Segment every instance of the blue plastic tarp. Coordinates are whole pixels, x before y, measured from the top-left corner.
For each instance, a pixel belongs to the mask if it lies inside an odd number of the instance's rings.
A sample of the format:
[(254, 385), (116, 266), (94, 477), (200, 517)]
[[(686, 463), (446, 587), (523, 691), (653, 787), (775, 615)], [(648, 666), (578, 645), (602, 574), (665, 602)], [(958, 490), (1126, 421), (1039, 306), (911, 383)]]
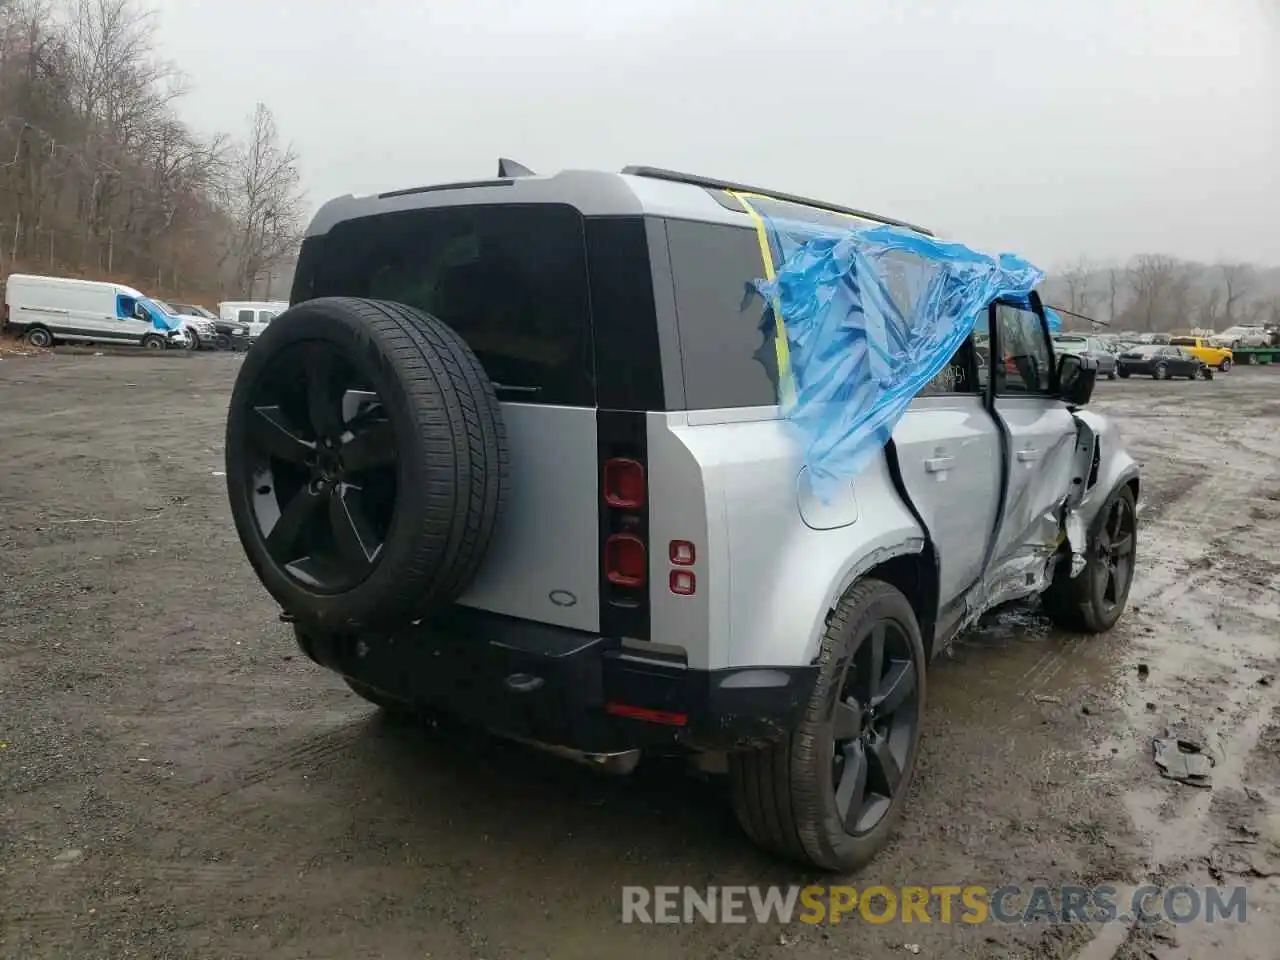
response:
[(985, 327), (987, 306), (996, 298), (1024, 304), (1045, 275), (1035, 266), (1014, 254), (986, 255), (959, 243), (941, 241), (904, 228), (881, 226), (842, 230), (827, 226), (759, 215), (778, 265), (774, 279), (756, 281), (756, 288), (769, 304), (763, 324), (774, 333), (773, 313), (781, 311), (794, 392), (784, 391), (784, 410), (799, 432), (815, 493), (825, 498), (840, 484), (852, 478), (881, 450), (913, 398), (942, 370), (981, 319)]

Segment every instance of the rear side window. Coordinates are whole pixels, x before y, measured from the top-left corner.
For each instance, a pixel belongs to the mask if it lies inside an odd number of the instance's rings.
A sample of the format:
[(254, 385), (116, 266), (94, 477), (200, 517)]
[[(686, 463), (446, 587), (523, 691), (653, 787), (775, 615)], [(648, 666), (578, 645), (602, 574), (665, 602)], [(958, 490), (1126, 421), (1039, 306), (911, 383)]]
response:
[(777, 404), (777, 352), (771, 326), (763, 324), (766, 304), (751, 284), (765, 274), (756, 230), (717, 224), (673, 220), (666, 222), (674, 282), (687, 407), (691, 409), (716, 409)]
[(305, 240), (294, 287), (292, 302), (323, 296), (356, 296), (395, 301), (422, 309), (444, 321), (466, 340), (505, 400), (558, 405), (595, 406), (595, 390), (589, 292), (582, 216), (569, 206), (541, 204), (434, 208), (367, 217), (339, 224), (327, 235)]

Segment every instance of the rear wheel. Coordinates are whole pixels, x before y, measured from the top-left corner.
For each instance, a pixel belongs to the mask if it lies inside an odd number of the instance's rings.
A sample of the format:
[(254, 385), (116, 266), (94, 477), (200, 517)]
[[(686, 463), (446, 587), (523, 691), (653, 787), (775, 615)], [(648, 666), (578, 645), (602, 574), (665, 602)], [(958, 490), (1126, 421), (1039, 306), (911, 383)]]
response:
[(1136, 501), (1131, 487), (1124, 485), (1112, 494), (1095, 519), (1086, 546), (1086, 566), (1075, 578), (1070, 577), (1070, 559), (1060, 562), (1049, 587), (1042, 597), (1044, 609), (1054, 623), (1066, 629), (1089, 633), (1100, 633), (1111, 629), (1125, 608), (1136, 568), (1137, 524)]
[(1233, 362), (1229, 359), (1224, 358), (1217, 367), (1222, 372), (1228, 372), (1231, 368)]
[(1166, 363), (1160, 363), (1155, 366), (1152, 374), (1153, 379), (1160, 380), (1168, 379), (1168, 369)]
[(904, 807), (916, 764), (925, 696), (925, 652), (913, 607), (899, 590), (881, 581), (867, 578), (850, 589), (832, 615), (820, 654), (818, 680), (801, 723), (787, 738), (767, 748), (730, 755), (731, 794), (739, 822), (755, 842), (777, 854), (832, 871), (850, 871), (868, 862), (889, 839)]
[(349, 298), (320, 298), (287, 310), (261, 334), (240, 370), (231, 399), (225, 445), (229, 499), (239, 538), (262, 583), (288, 613), (319, 631), (337, 632), (405, 622), (453, 602), (471, 583), (485, 555), (507, 495), (507, 454), (505, 430), (496, 396), (475, 355), (457, 334), (433, 317), (401, 304)]
[(33, 327), (28, 329), (25, 335), (26, 342), (30, 345), (35, 347), (46, 348), (52, 346), (53, 342), (53, 337), (50, 331), (43, 327)]
[(1118, 375), (1120, 378), (1127, 379), (1130, 377), (1130, 372), (1125, 369), (1121, 369), (1118, 371)]
[(148, 350), (161, 350), (165, 349), (167, 345), (165, 339), (158, 335), (154, 334), (148, 334), (141, 339), (141, 346)]

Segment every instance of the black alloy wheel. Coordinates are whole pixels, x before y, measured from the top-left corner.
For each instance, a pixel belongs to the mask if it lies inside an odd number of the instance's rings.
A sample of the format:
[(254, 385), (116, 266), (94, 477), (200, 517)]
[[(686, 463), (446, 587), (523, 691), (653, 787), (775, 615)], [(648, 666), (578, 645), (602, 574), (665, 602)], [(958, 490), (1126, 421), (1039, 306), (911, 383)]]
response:
[(902, 785), (919, 721), (917, 673), (910, 642), (901, 624), (887, 619), (870, 623), (855, 643), (854, 654), (835, 708), (832, 781), (835, 794), (836, 809), (849, 836), (862, 837), (874, 830), (888, 813)]
[(340, 593), (366, 580), (377, 564), (394, 518), (397, 489), (397, 443), (381, 398), (334, 343), (317, 340), (295, 343), (271, 357), (249, 410), (246, 435), (252, 471), (242, 481), (251, 484), (252, 514), (271, 557), (295, 582), (317, 593)]
[(1093, 566), (1094, 588), (1098, 593), (1098, 601), (1105, 615), (1110, 616), (1117, 606), (1126, 602), (1135, 571), (1136, 513), (1132, 499), (1118, 496), (1110, 503), (1106, 517), (1096, 538), (1095, 547), (1096, 561)]

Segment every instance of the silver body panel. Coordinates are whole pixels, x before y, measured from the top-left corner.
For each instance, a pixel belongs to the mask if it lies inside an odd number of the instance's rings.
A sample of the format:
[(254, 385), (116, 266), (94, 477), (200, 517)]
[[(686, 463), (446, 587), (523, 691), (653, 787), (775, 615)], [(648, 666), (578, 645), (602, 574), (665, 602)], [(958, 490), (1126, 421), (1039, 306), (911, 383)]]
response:
[(599, 630), (598, 499), (595, 410), (503, 402), (512, 480), (507, 507), (477, 578), (459, 600), (462, 605), (578, 630)]
[[(704, 187), (648, 177), (586, 171), (332, 199), (314, 216), (306, 236), (321, 236), (348, 219), (425, 208), (547, 203), (571, 205), (585, 218), (644, 217), (666, 410), (642, 413), (646, 438), (649, 638), (638, 642), (682, 649), (691, 669), (807, 665), (816, 659), (829, 612), (855, 580), (886, 560), (906, 556), (937, 563), (936, 613), (961, 606), (966, 623), (991, 606), (1044, 590), (1065, 536), (1062, 515), (1069, 508), (1088, 524), (1113, 490), (1138, 474), (1111, 424), (1093, 413), (1072, 413), (1062, 401), (1045, 397), (1000, 398), (991, 410), (976, 393), (918, 396), (892, 433), (904, 497), (895, 480), (888, 454), (880, 454), (829, 504), (810, 491), (798, 438), (776, 405), (700, 409), (705, 383), (685, 376), (694, 356), (713, 356), (704, 339), (697, 349), (681, 339), (690, 300), (711, 301), (687, 265), (717, 255), (715, 242), (697, 249), (685, 236), (683, 261), (674, 253), (680, 220), (754, 230), (749, 214), (720, 202)], [(504, 403), (511, 454), (511, 502), (478, 578), (460, 602), (467, 606), (581, 631), (600, 631), (600, 474), (596, 409)], [(676, 539), (695, 543), (697, 589), (691, 597), (672, 593), (667, 545)], [(1085, 484), (1095, 441), (1101, 445), (1096, 483)]]

